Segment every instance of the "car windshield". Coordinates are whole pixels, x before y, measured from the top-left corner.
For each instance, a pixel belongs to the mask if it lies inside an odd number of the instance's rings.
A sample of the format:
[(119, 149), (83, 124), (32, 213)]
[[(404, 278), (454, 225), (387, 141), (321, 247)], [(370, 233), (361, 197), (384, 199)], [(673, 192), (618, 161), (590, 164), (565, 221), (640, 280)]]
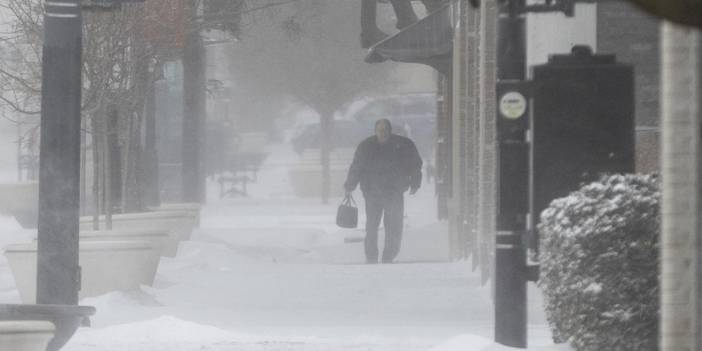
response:
[(402, 100), (402, 113), (405, 115), (422, 115), (431, 116), (436, 114), (436, 104), (435, 99), (433, 95), (428, 95), (424, 96), (419, 96), (412, 98)]
[(378, 100), (371, 102), (364, 108), (358, 111), (355, 115), (355, 119), (360, 122), (369, 121), (374, 121), (383, 118), (390, 118), (401, 114), (402, 109), (400, 104), (396, 100), (386, 99)]
[(360, 122), (373, 122), (382, 118), (387, 118), (393, 120), (399, 119), (410, 116), (425, 116), (434, 119), (436, 112), (436, 104), (432, 94), (416, 95), (398, 96), (379, 99), (372, 101), (355, 113), (353, 118)]

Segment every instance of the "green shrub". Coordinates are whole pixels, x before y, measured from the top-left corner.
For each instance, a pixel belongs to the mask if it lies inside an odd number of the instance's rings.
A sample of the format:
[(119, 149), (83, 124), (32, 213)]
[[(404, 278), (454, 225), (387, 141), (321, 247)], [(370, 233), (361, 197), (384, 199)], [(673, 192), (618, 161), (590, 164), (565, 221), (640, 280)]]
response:
[(542, 212), (539, 226), (541, 274), (539, 284), (544, 293), (546, 313), (556, 342), (568, 342), (578, 351), (624, 350), (641, 351), (657, 349), (659, 293), (658, 282), (658, 248), (660, 228), (659, 202), (660, 198), (659, 180), (653, 175), (611, 175), (586, 186), (564, 198), (555, 200)]

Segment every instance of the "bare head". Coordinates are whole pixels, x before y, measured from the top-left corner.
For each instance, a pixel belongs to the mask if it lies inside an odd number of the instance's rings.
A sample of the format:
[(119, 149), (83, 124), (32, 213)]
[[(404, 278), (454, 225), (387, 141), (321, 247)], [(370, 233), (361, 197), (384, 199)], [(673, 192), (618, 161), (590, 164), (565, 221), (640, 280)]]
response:
[(379, 143), (384, 143), (388, 141), (390, 137), (392, 131), (391, 122), (387, 119), (379, 119), (375, 124), (375, 134)]

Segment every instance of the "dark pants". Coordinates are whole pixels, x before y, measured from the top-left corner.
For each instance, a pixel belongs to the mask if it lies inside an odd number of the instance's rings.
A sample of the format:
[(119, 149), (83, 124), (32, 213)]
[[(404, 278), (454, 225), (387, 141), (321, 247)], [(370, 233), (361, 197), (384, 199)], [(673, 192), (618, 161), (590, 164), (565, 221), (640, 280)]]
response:
[(381, 218), (382, 217), (385, 230), (385, 243), (382, 258), (382, 262), (392, 262), (398, 254), (400, 249), (403, 229), (404, 203), (403, 193), (389, 194), (385, 196), (365, 196), (366, 212), (366, 227), (365, 248), (366, 260), (369, 262), (377, 262), (379, 253), (378, 246), (378, 230)]

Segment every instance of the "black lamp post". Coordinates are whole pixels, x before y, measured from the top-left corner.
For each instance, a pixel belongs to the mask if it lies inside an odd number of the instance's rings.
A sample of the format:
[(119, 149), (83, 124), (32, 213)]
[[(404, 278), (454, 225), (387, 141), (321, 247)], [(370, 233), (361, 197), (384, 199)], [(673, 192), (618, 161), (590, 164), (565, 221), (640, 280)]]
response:
[[(525, 138), (525, 133), (528, 128), (528, 115), (523, 108), (520, 115), (505, 111), (499, 111), (497, 117), (499, 151), (498, 170), (499, 177), (498, 194), (497, 231), (495, 261), (495, 341), (506, 346), (527, 348), (527, 308), (526, 278), (524, 273), (526, 266), (525, 248), (522, 239), (526, 232), (526, 221), (529, 204), (528, 188), (529, 184), (528, 144)], [(526, 99), (521, 100), (517, 98), (511, 103), (515, 107), (504, 107), (502, 101), (507, 94), (522, 94), (509, 88), (503, 89), (510, 83), (518, 84), (526, 79), (526, 33), (524, 12), (525, 0), (510, 0), (502, 3), (499, 10), (497, 47), (498, 111), (507, 108), (515, 109), (520, 102), (526, 106)]]
[(45, 1), (44, 36), (42, 63), (41, 136), (39, 185), (37, 303), (77, 305), (80, 280), (80, 269), (78, 265), (78, 245), (80, 142), (82, 20), (79, 0)]

